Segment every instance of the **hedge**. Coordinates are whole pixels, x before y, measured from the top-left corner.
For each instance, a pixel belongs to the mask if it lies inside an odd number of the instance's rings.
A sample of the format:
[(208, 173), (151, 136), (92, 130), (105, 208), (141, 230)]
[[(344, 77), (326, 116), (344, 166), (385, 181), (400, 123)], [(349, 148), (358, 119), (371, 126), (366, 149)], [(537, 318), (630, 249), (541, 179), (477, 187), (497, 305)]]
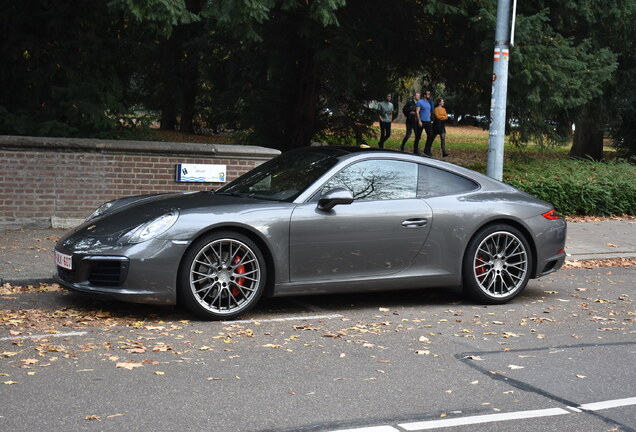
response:
[(504, 181), (554, 205), (557, 211), (565, 215), (609, 216), (618, 215), (636, 215), (636, 166), (627, 162), (621, 161), (607, 163), (579, 160), (560, 160), (556, 161), (546, 161), (524, 164), (512, 164), (504, 170)]

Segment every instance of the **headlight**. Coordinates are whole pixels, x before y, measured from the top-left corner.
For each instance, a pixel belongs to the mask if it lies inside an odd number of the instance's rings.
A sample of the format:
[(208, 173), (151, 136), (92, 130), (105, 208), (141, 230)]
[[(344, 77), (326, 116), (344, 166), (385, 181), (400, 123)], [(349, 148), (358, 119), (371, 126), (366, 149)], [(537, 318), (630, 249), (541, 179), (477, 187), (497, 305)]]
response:
[(149, 222), (142, 225), (134, 231), (128, 242), (131, 243), (140, 243), (154, 238), (162, 234), (172, 227), (177, 220), (179, 215), (177, 210), (163, 215)]
[(89, 221), (90, 220), (98, 217), (105, 213), (114, 205), (115, 201), (111, 201), (103, 204), (94, 211), (91, 215), (87, 217), (85, 221)]

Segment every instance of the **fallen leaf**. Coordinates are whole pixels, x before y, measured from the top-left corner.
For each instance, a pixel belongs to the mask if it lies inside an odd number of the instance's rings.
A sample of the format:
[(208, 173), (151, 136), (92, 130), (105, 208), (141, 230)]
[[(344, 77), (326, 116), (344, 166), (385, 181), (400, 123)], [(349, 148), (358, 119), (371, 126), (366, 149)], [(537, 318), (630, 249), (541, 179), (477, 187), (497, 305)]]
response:
[(509, 332), (504, 332), (502, 337), (504, 338), (519, 337), (520, 337), (520, 335), (515, 333)]
[(143, 367), (143, 364), (141, 363), (123, 362), (121, 362), (116, 364), (116, 368), (121, 368), (125, 369), (130, 370), (141, 367)]
[(96, 415), (90, 415), (85, 417), (85, 420), (93, 421), (97, 421), (101, 420), (101, 417)]
[(477, 361), (483, 361), (484, 359), (479, 356), (470, 355), (463, 358), (466, 359)]

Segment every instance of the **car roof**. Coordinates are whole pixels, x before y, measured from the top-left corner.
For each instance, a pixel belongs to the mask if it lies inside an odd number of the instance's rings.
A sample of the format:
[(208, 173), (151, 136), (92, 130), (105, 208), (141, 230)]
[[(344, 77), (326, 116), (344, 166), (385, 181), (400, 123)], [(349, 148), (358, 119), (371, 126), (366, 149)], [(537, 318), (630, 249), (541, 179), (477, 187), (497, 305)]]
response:
[(305, 152), (309, 151), (315, 153), (330, 154), (336, 156), (343, 156), (348, 154), (352, 154), (365, 152), (372, 153), (384, 153), (389, 154), (402, 153), (394, 150), (382, 149), (376, 147), (360, 146), (348, 146), (340, 145), (336, 146), (328, 145), (314, 145), (312, 146), (304, 147), (291, 150), (293, 152)]

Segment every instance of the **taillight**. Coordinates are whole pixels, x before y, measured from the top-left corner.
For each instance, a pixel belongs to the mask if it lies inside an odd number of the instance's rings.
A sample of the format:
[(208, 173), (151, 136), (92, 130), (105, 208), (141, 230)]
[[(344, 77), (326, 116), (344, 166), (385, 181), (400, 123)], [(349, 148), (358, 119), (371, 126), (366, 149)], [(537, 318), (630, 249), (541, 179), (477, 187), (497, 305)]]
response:
[(553, 209), (541, 215), (548, 220), (556, 220), (561, 219), (564, 217), (558, 213), (557, 213), (555, 209)]

